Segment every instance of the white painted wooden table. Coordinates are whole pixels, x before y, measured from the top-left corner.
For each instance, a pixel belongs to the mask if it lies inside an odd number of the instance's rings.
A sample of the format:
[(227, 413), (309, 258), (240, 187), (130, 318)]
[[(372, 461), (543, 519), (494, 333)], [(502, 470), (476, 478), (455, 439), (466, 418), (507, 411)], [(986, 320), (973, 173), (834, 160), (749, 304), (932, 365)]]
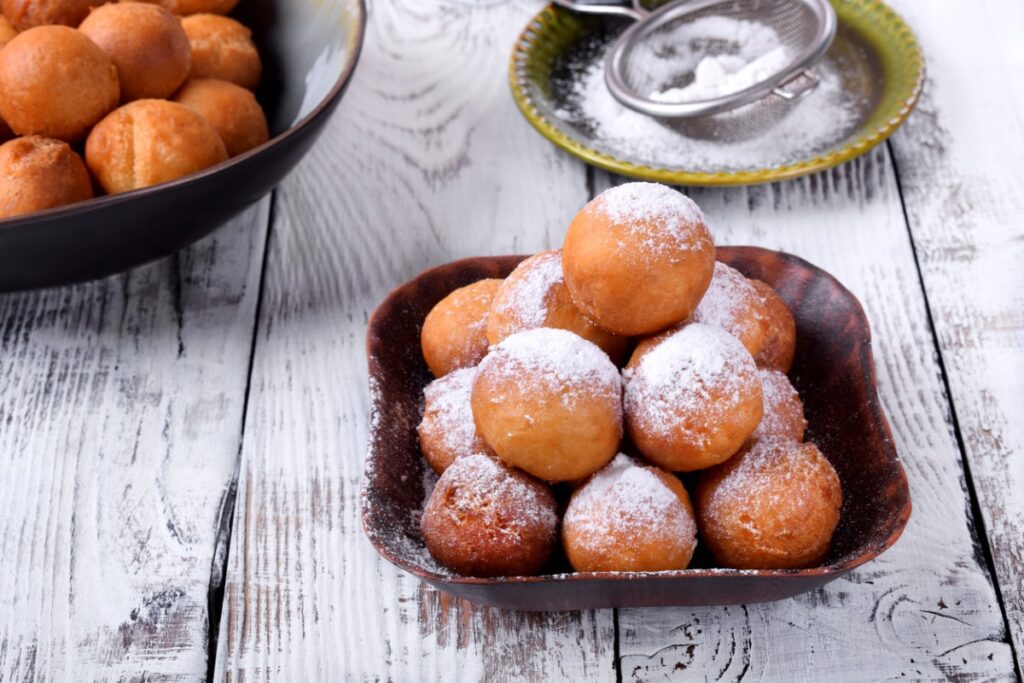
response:
[(432, 265), (468, 255), (532, 252), (557, 245), (571, 216), (598, 190), (620, 180), (589, 169), (537, 136), (515, 110), (504, 76), (513, 37), (541, 4), (535, 0), (375, 0), (360, 67), (338, 114), (309, 158), (275, 193), (213, 236), (172, 259), (100, 282), (0, 298), (0, 680), (498, 680), (1019, 680), (1024, 641), (1024, 133), (1023, 3), (1010, 0), (894, 1), (925, 45), (930, 76), (919, 109), (889, 143), (851, 164), (806, 179), (754, 188), (688, 190), (705, 210), (719, 243), (762, 245), (792, 251), (833, 272), (861, 298), (873, 323), (882, 397), (910, 480), (915, 512), (901, 541), (881, 558), (816, 592), (774, 604), (698, 609), (632, 609), (528, 615), (474, 607), (428, 588), (380, 559), (362, 535), (357, 508), (368, 412), (363, 337), (368, 315), (390, 288)]

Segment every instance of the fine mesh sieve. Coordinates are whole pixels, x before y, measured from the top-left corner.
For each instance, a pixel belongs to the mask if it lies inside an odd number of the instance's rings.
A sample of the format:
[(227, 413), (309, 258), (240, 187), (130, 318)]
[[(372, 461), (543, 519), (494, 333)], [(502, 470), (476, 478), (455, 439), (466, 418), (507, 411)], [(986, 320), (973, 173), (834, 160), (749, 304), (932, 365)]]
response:
[[(638, 20), (623, 32), (610, 49), (605, 66), (605, 80), (611, 94), (625, 106), (648, 115), (685, 124), (690, 134), (727, 138), (745, 137), (785, 114), (788, 104), (810, 93), (819, 82), (811, 67), (821, 60), (835, 36), (837, 22), (834, 11), (827, 0), (675, 0), (649, 12), (635, 0), (627, 5), (605, 1), (556, 0), (556, 4), (578, 12), (624, 16)], [(687, 89), (696, 79), (697, 66), (704, 57), (745, 62), (759, 55), (743, 55), (766, 29), (774, 34), (771, 61), (760, 60), (755, 71), (747, 70), (742, 79), (715, 91)], [(707, 29), (723, 25), (734, 26), (741, 25), (750, 35), (732, 35)]]

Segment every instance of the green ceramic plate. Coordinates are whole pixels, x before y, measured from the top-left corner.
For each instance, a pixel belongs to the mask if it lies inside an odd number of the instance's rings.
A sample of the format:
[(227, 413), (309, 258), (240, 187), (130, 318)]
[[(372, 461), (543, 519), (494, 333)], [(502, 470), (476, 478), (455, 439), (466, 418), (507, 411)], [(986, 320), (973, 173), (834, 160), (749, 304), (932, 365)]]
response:
[[(516, 43), (511, 59), (510, 78), (514, 99), (530, 123), (551, 142), (589, 163), (619, 174), (659, 182), (686, 185), (736, 185), (775, 181), (813, 173), (848, 161), (882, 142), (906, 119), (916, 103), (925, 77), (921, 48), (905, 21), (879, 0), (831, 0), (839, 18), (838, 34), (820, 69), (835, 78), (833, 93), (842, 99), (843, 111), (824, 110), (824, 117), (837, 122), (802, 148), (802, 137), (771, 127), (740, 143), (715, 143), (713, 148), (696, 134), (680, 134), (679, 145), (641, 145), (644, 150), (602, 134), (586, 111), (580, 91), (581, 69), (598, 59), (607, 45), (627, 24), (615, 19), (580, 15), (549, 5), (530, 22)], [(792, 115), (776, 125), (793, 127)], [(812, 93), (801, 106), (808, 106), (819, 93)], [(684, 145), (696, 145), (694, 154)], [(649, 127), (654, 119), (639, 122)]]

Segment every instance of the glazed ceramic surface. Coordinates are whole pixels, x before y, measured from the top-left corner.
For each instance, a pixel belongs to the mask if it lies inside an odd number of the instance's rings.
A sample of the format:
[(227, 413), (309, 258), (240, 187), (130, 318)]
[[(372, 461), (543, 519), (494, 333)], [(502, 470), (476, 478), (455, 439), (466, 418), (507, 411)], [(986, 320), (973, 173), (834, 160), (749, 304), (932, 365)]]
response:
[(362, 0), (243, 0), (232, 16), (251, 28), (265, 68), (257, 97), (266, 111), (272, 137), (266, 144), (230, 160), (179, 180), (118, 195), (103, 196), (68, 206), (0, 221), (0, 292), (63, 284), (105, 276), (172, 253), (201, 238), (263, 196), (287, 174), (309, 149), (341, 98), (359, 56), (367, 15)]
[(573, 573), (562, 555), (555, 554), (543, 576), (484, 579), (454, 576), (435, 565), (426, 552), (416, 522), (424, 501), (424, 462), (418, 446), (416, 429), (421, 413), (423, 387), (432, 379), (420, 352), (419, 332), (428, 311), (452, 290), (483, 278), (507, 276), (524, 256), (469, 258), (432, 269), (394, 291), (377, 309), (370, 322), (367, 338), (371, 394), (370, 439), (362, 501), (363, 527), (374, 546), (388, 560), (440, 589), (476, 602), (501, 607), (534, 610), (673, 605), (727, 605), (777, 600), (815, 589), (879, 555), (898, 539), (910, 516), (911, 504), (906, 476), (896, 454), (887, 420), (879, 404), (868, 322), (857, 299), (831, 275), (795, 256), (753, 247), (721, 247), (717, 256), (748, 276), (764, 280), (776, 288), (791, 309), (797, 322), (797, 351), (790, 377), (804, 401), (808, 423), (807, 440), (816, 442), (840, 475), (844, 496), (841, 519), (824, 565), (802, 570), (737, 570), (717, 568), (700, 549), (688, 570), (641, 574)]

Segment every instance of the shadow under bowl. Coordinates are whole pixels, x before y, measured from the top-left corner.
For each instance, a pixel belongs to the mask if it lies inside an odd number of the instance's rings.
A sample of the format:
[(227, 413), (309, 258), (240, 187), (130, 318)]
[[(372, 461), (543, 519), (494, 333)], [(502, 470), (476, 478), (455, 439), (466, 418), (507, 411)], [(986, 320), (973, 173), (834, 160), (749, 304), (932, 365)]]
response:
[(437, 566), (426, 551), (417, 525), (429, 474), (419, 449), (416, 428), (421, 416), (423, 388), (432, 378), (421, 355), (419, 339), (423, 320), (433, 306), (453, 290), (483, 278), (506, 277), (525, 256), (479, 257), (453, 262), (428, 271), (393, 291), (371, 316), (367, 337), (370, 391), (370, 437), (361, 499), (363, 528), (375, 549), (390, 562), (440, 589), (479, 604), (527, 610), (570, 610), (615, 607), (742, 604), (778, 600), (816, 589), (878, 556), (896, 542), (910, 517), (911, 505), (908, 484), (879, 402), (868, 321), (858, 300), (831, 275), (794, 255), (752, 247), (720, 247), (716, 256), (751, 278), (761, 279), (775, 288), (793, 312), (797, 325), (797, 352), (790, 376), (804, 401), (808, 423), (807, 439), (816, 443), (835, 468), (843, 486), (844, 502), (829, 554), (821, 566), (796, 570), (739, 570), (714, 567), (706, 553), (698, 553), (689, 569), (654, 573), (575, 573), (557, 552), (542, 576), (478, 578), (455, 576)]
[(106, 276), (171, 254), (200, 239), (248, 207), (277, 185), (309, 150), (342, 97), (358, 59), (367, 21), (364, 0), (243, 0), (231, 15), (251, 29), (263, 62), (263, 77), (256, 95), (266, 113), (272, 138), (261, 146), (215, 166), (177, 180), (121, 194), (103, 196), (74, 204), (0, 221), (0, 292), (74, 283)]

